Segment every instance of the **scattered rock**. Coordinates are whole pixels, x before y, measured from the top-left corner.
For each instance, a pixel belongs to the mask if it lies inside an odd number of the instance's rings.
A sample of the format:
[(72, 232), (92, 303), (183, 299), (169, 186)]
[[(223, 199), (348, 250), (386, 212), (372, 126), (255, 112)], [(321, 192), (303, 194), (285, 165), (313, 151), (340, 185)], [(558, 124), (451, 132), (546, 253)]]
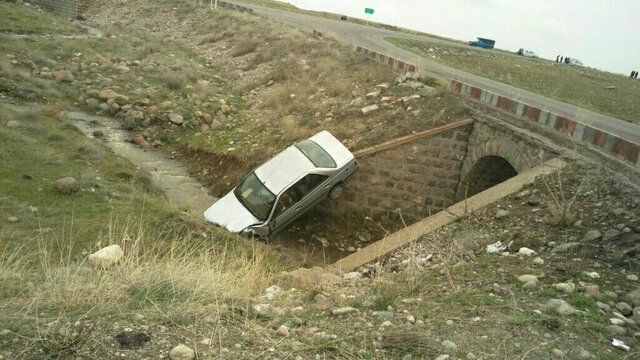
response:
[(630, 292), (626, 295), (626, 299), (635, 306), (640, 306), (640, 288), (638, 288)]
[(584, 290), (585, 296), (596, 299), (601, 299), (602, 295), (599, 290), (599, 286), (594, 284), (586, 284)]
[(95, 252), (88, 257), (88, 263), (95, 268), (105, 269), (113, 265), (118, 263), (124, 255), (122, 250), (120, 246), (115, 244), (103, 248)]
[(553, 348), (552, 353), (555, 357), (559, 359), (563, 359), (565, 356), (564, 352), (558, 349), (554, 349)]
[(362, 273), (356, 271), (354, 272), (350, 272), (346, 274), (344, 274), (343, 278), (346, 280), (353, 281), (362, 278)]
[(530, 290), (536, 288), (537, 286), (537, 281), (528, 281), (522, 285), (522, 289), (526, 290)]
[(106, 89), (101, 91), (100, 91), (98, 95), (98, 98), (104, 101), (107, 101), (112, 99), (116, 97), (118, 94), (114, 91), (110, 89)]
[(633, 308), (628, 304), (624, 302), (620, 302), (616, 304), (616, 309), (621, 313), (626, 316), (630, 316), (632, 314), (633, 310)]
[(104, 132), (100, 130), (94, 130), (96, 131), (92, 131), (94, 132), (92, 133), (94, 137), (98, 138), (102, 138), (104, 136)]
[(148, 146), (149, 144), (146, 140), (142, 134), (136, 134), (132, 136), (131, 141), (133, 143), (137, 145), (144, 146)]
[(581, 349), (578, 355), (578, 359), (583, 360), (587, 360), (592, 358), (593, 357), (591, 353), (588, 351), (584, 349)]
[(66, 70), (59, 70), (61, 71), (56, 71), (52, 73), (52, 75), (57, 82), (72, 82), (76, 79), (75, 78), (71, 72), (72, 71)]
[(76, 192), (78, 191), (80, 187), (80, 183), (73, 177), (65, 177), (55, 181), (54, 184), (55, 187), (59, 192), (67, 194), (71, 193)]
[(510, 213), (508, 211), (504, 209), (501, 209), (497, 211), (495, 217), (498, 219), (505, 217)]
[(638, 276), (634, 274), (631, 274), (626, 276), (626, 279), (630, 281), (637, 281), (639, 280)]
[(613, 209), (611, 212), (613, 215), (618, 216), (622, 215), (626, 212), (624, 208), (615, 208), (617, 209)]
[(365, 96), (369, 98), (374, 98), (378, 97), (381, 93), (381, 89), (376, 89), (376, 90), (366, 94)]
[(442, 345), (447, 351), (452, 352), (456, 352), (457, 350), (457, 345), (453, 342), (449, 340), (445, 340), (441, 342)]
[(173, 113), (169, 113), (168, 115), (169, 121), (173, 123), (174, 124), (179, 125), (183, 124), (184, 120), (182, 116), (178, 114)]
[(533, 259), (532, 263), (535, 265), (542, 265), (544, 264), (544, 260), (540, 257), (535, 257), (537, 258)]
[(564, 316), (576, 314), (576, 310), (569, 304), (565, 301), (560, 299), (550, 299), (545, 306), (547, 309), (552, 311), (558, 314)]
[(555, 247), (551, 250), (551, 254), (563, 253), (575, 248), (579, 246), (581, 244), (577, 242), (567, 242), (569, 243), (562, 244)]
[(582, 241), (587, 242), (593, 241), (602, 238), (602, 234), (597, 230), (591, 230), (587, 232), (583, 238)]
[(518, 252), (520, 254), (526, 256), (532, 256), (536, 254), (536, 251), (533, 250), (529, 248), (525, 247), (521, 247)]
[(418, 99), (422, 98), (421, 97), (421, 96), (417, 94), (413, 94), (415, 95), (406, 96), (399, 99), (400, 102), (401, 100), (404, 104), (405, 103)]
[(612, 309), (611, 308), (608, 304), (598, 301), (597, 300), (596, 305), (597, 307), (602, 310), (606, 312), (608, 312)]
[(270, 304), (257, 304), (252, 306), (251, 310), (253, 314), (259, 317), (268, 318), (273, 318), (284, 315), (284, 311), (281, 309), (274, 306)]
[(523, 283), (532, 282), (530, 281), (537, 282), (538, 282), (538, 278), (534, 275), (526, 274), (518, 277), (518, 280)]
[(374, 104), (361, 108), (361, 110), (362, 114), (366, 115), (366, 114), (370, 113), (379, 109), (378, 105)]
[(609, 229), (611, 230), (607, 230), (602, 237), (603, 242), (604, 241), (608, 241), (612, 240), (616, 238), (622, 234), (619, 230), (613, 229)]
[(598, 279), (600, 278), (600, 274), (597, 272), (584, 272), (584, 274), (588, 277), (592, 279)]
[(169, 358), (172, 360), (191, 360), (195, 359), (195, 351), (187, 346), (182, 344), (180, 344), (171, 350), (169, 354)]
[(20, 127), (20, 123), (18, 121), (14, 120), (11, 120), (6, 123), (6, 127), (12, 129), (12, 128), (16, 128)]
[(339, 308), (332, 310), (331, 311), (332, 315), (336, 316), (340, 316), (349, 314), (353, 313), (358, 312), (358, 309), (351, 307), (341, 307), (343, 308)]
[(610, 325), (606, 327), (606, 329), (615, 335), (624, 335), (626, 334), (626, 330), (620, 326), (616, 325)]
[(276, 331), (277, 334), (281, 336), (285, 337), (289, 335), (289, 329), (287, 326), (283, 325), (281, 325)]
[(379, 320), (389, 320), (394, 318), (395, 316), (395, 314), (393, 312), (389, 311), (375, 311), (374, 313), (373, 311), (373, 316), (377, 318)]
[(13, 216), (8, 216), (7, 218), (7, 222), (10, 223), (16, 223), (20, 220), (17, 217)]
[(576, 288), (575, 284), (574, 284), (570, 282), (565, 282), (567, 283), (558, 283), (553, 285), (553, 289), (554, 288), (558, 291), (565, 292), (563, 293), (571, 294), (575, 292)]

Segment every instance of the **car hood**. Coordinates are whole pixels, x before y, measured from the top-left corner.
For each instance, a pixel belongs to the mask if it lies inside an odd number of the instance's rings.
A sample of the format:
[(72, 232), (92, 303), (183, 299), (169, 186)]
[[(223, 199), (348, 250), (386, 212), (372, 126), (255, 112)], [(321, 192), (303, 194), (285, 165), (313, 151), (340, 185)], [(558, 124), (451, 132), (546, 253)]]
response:
[(205, 211), (204, 216), (206, 221), (225, 227), (230, 232), (238, 233), (247, 228), (248, 226), (260, 223), (240, 202), (232, 191), (231, 191), (215, 203)]

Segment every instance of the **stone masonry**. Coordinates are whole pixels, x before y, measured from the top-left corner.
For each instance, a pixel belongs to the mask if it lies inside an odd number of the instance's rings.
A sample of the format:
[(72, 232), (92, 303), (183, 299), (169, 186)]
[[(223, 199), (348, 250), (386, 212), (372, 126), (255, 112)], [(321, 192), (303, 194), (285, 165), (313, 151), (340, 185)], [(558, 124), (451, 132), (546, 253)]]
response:
[(468, 144), (468, 151), (460, 170), (461, 177), (455, 196), (456, 202), (503, 181), (525, 170), (541, 164), (545, 160), (550, 156), (548, 152), (522, 135), (511, 132), (489, 121), (480, 121), (476, 120), (470, 133)]
[(463, 162), (467, 148), (467, 142), (471, 125), (466, 125), (426, 138), (417, 139), (409, 143), (381, 151), (362, 157), (358, 157), (360, 168), (349, 181), (343, 199), (336, 203), (340, 207), (333, 209), (339, 212), (348, 211), (362, 211), (374, 215), (393, 215), (400, 211), (406, 222), (412, 222), (439, 211), (453, 204)]

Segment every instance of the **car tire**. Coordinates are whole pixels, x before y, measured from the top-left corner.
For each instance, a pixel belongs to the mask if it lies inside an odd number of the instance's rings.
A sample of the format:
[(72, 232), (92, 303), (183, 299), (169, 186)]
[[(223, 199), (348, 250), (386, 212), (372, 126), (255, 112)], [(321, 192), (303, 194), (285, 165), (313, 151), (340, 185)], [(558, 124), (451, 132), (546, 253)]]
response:
[(344, 184), (342, 183), (338, 183), (332, 187), (328, 194), (328, 198), (332, 200), (336, 200), (340, 198), (343, 195), (344, 191)]

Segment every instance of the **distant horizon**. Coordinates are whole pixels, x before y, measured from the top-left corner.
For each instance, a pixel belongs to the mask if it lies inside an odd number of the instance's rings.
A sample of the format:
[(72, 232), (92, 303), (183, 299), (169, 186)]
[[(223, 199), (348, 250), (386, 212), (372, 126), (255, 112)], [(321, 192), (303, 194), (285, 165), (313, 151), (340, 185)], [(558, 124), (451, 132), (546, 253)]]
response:
[[(640, 71), (640, 2), (633, 0), (565, 0), (561, 2), (550, 0), (540, 0), (535, 3), (523, 0), (398, 0), (394, 1), (372, 0), (337, 1), (333, 0), (278, 0), (306, 10), (322, 11), (345, 15), (349, 17), (368, 20), (463, 41), (475, 40), (476, 36), (495, 39), (497, 48), (514, 52), (521, 48), (536, 52), (540, 57), (554, 61), (558, 55), (579, 59), (588, 67), (628, 76), (633, 70)], [(364, 14), (365, 7), (374, 9), (374, 15)]]

